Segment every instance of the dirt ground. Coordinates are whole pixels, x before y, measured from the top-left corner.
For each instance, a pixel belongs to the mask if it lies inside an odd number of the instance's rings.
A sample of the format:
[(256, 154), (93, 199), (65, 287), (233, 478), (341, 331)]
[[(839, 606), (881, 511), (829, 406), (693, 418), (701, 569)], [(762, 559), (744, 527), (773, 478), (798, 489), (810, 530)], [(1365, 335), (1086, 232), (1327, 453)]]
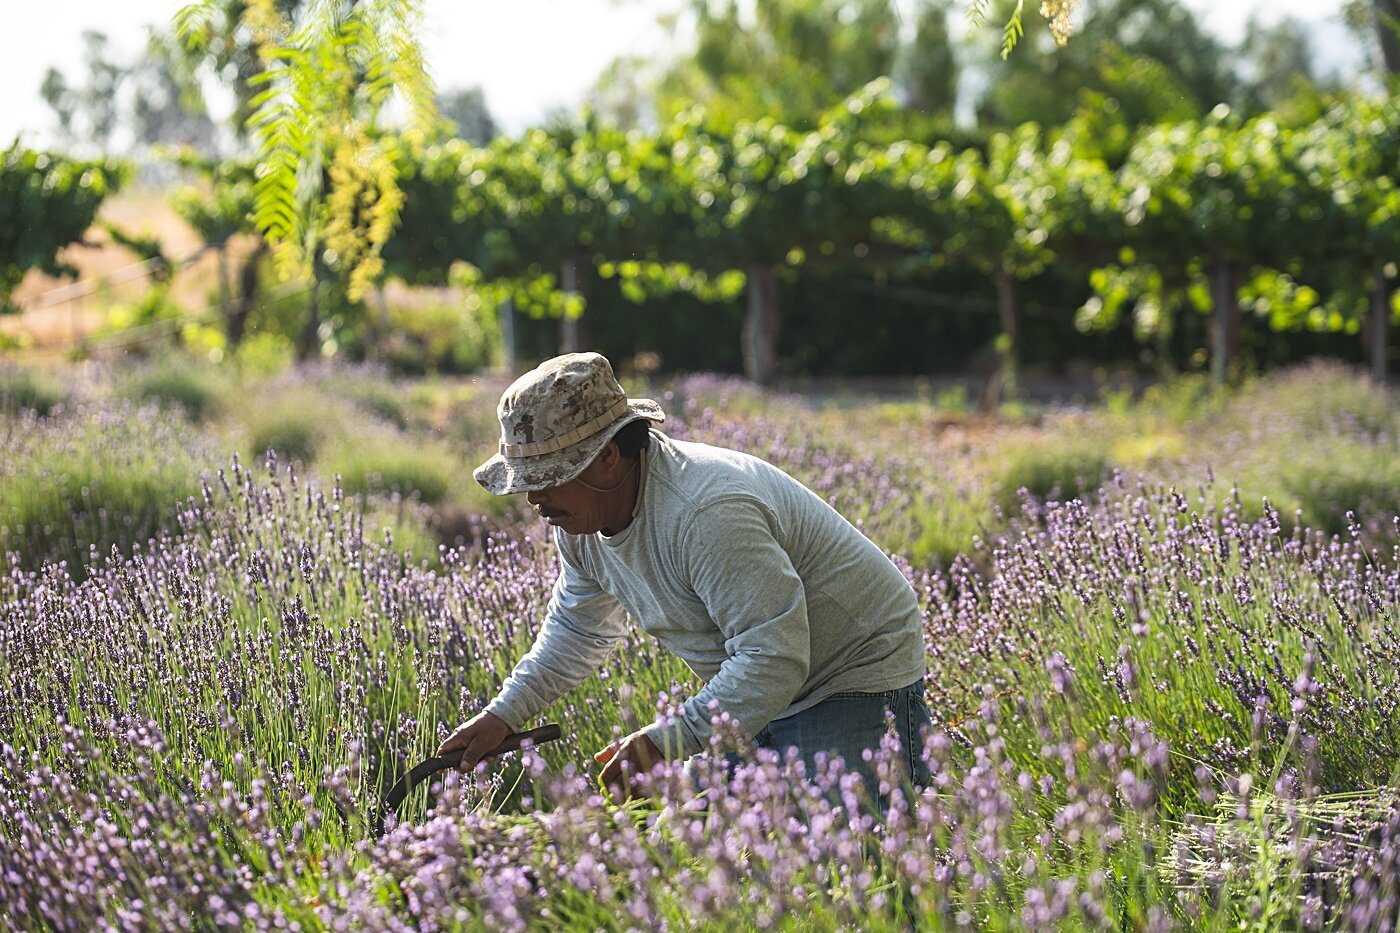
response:
[[(141, 257), (114, 243), (105, 231), (94, 225), (85, 238), (86, 244), (67, 247), (59, 257), (79, 270), (77, 280), (57, 279), (32, 270), (11, 298), (23, 311), (18, 315), (0, 317), (0, 333), (26, 340), (34, 351), (68, 352), (105, 325), (111, 308), (140, 300), (153, 285), (147, 270), (140, 267)], [(146, 188), (122, 192), (106, 201), (98, 216), (133, 235), (158, 237), (166, 254), (179, 262), (196, 254), (202, 245), (197, 235), (168, 207), (169, 191)], [(217, 257), (209, 252), (176, 272), (172, 284), (171, 300), (183, 308), (196, 309), (206, 306), (217, 292)]]

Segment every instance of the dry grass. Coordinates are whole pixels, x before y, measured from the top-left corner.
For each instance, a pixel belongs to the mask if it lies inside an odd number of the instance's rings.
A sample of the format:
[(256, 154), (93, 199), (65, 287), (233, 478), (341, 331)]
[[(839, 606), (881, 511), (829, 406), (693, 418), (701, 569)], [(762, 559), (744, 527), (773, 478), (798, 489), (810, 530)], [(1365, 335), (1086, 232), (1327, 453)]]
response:
[[(0, 332), (16, 338), (25, 334), (34, 350), (66, 348), (105, 325), (110, 308), (137, 301), (147, 293), (153, 283), (144, 276), (116, 282), (141, 259), (126, 248), (114, 244), (106, 232), (96, 225), (86, 234), (84, 244), (67, 247), (59, 256), (80, 271), (78, 282), (92, 284), (92, 290), (72, 288), (74, 282), (31, 271), (13, 295), (14, 302), (26, 310), (18, 316), (0, 318)], [(140, 188), (118, 194), (104, 203), (99, 217), (134, 235), (157, 237), (166, 254), (177, 260), (194, 255), (202, 245), (198, 236), (170, 209), (168, 189)], [(217, 289), (217, 259), (211, 252), (177, 272), (171, 286), (171, 301), (185, 309), (203, 308)], [(86, 294), (70, 296), (65, 289)]]
[[(36, 355), (61, 355), (106, 325), (111, 308), (136, 302), (148, 293), (153, 284), (144, 274), (124, 280), (141, 258), (113, 242), (105, 230), (95, 226), (86, 234), (84, 243), (66, 248), (59, 257), (79, 270), (77, 282), (31, 271), (11, 297), (24, 310), (20, 315), (0, 317), (0, 334), (23, 339)], [(170, 190), (146, 187), (123, 192), (105, 202), (99, 216), (131, 234), (158, 239), (167, 255), (178, 261), (195, 254), (202, 245), (199, 238), (169, 206)], [(169, 296), (171, 303), (190, 312), (209, 307), (218, 291), (218, 259), (208, 252), (175, 274)], [(393, 307), (416, 308), (463, 300), (460, 289), (416, 288), (390, 282), (384, 298)], [(231, 267), (254, 246), (248, 240), (234, 240), (231, 250)], [(76, 288), (80, 284), (92, 285), (91, 289)]]

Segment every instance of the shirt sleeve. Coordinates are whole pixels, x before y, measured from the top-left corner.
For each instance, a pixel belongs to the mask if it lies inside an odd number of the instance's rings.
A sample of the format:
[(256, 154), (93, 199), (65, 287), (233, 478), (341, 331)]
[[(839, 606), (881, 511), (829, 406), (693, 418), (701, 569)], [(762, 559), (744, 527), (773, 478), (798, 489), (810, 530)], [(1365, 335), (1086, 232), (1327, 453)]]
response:
[(601, 589), (598, 583), (576, 564), (571, 562), (560, 547), (561, 571), (555, 583), (542, 626), (530, 651), (519, 660), (498, 694), (486, 708), (516, 731), (538, 716), (554, 701), (575, 687), (599, 668), (626, 632), (625, 612), (615, 598)]
[(714, 677), (686, 703), (674, 725), (658, 722), (644, 731), (668, 759), (698, 754), (708, 744), (711, 734), (712, 703), (735, 720), (747, 736), (755, 735), (793, 701), (807, 679), (810, 663), (810, 633), (804, 585), (777, 536), (776, 521), (758, 501), (729, 498), (698, 511), (682, 540), (682, 562), (689, 584), (724, 637), (725, 660)]

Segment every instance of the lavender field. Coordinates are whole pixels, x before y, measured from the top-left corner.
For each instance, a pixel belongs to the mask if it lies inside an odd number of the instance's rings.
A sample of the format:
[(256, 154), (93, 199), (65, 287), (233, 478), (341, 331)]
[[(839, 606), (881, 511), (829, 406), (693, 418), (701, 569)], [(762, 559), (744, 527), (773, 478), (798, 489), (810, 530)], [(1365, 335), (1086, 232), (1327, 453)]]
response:
[(801, 398), (702, 375), (646, 387), (668, 410), (667, 433), (750, 451), (797, 475), (889, 551), (921, 595), (929, 657), (928, 694), (936, 728), (925, 744), (934, 786), (915, 793), (901, 783), (894, 754), (876, 756), (882, 787), (864, 788), (835, 761), (817, 775), (762, 752), (727, 780), (719, 763), (654, 771), (650, 799), (617, 807), (599, 792), (592, 752), (690, 696), (692, 675), (641, 635), (550, 713), (565, 739), (416, 797), (382, 838), (372, 828), (380, 794), (488, 699), (533, 638), (556, 570), (544, 527), (475, 488), (469, 469), (493, 448), (496, 383), (392, 380), (371, 370), (326, 369), (254, 379), (164, 363), (122, 370), (0, 371), (0, 928), (17, 929), (909, 930), (977, 929), (1396, 930), (1400, 901), (1400, 397), (1326, 363), (1260, 378), (1225, 396), (1183, 379), (1134, 398), (1107, 393), (1092, 404), (973, 417), (952, 399)]

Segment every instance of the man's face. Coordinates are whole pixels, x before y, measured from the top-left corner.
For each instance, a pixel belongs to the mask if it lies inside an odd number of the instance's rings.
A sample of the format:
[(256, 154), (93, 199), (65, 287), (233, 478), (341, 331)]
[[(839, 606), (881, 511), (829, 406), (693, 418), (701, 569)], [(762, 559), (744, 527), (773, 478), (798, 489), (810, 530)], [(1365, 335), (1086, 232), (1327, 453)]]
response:
[[(552, 527), (557, 527), (571, 535), (583, 535), (596, 533), (607, 527), (604, 511), (609, 496), (589, 489), (575, 479), (560, 485), (525, 493), (527, 501)], [(599, 471), (599, 463), (596, 459), (579, 475), (585, 482), (606, 488), (595, 474)]]

